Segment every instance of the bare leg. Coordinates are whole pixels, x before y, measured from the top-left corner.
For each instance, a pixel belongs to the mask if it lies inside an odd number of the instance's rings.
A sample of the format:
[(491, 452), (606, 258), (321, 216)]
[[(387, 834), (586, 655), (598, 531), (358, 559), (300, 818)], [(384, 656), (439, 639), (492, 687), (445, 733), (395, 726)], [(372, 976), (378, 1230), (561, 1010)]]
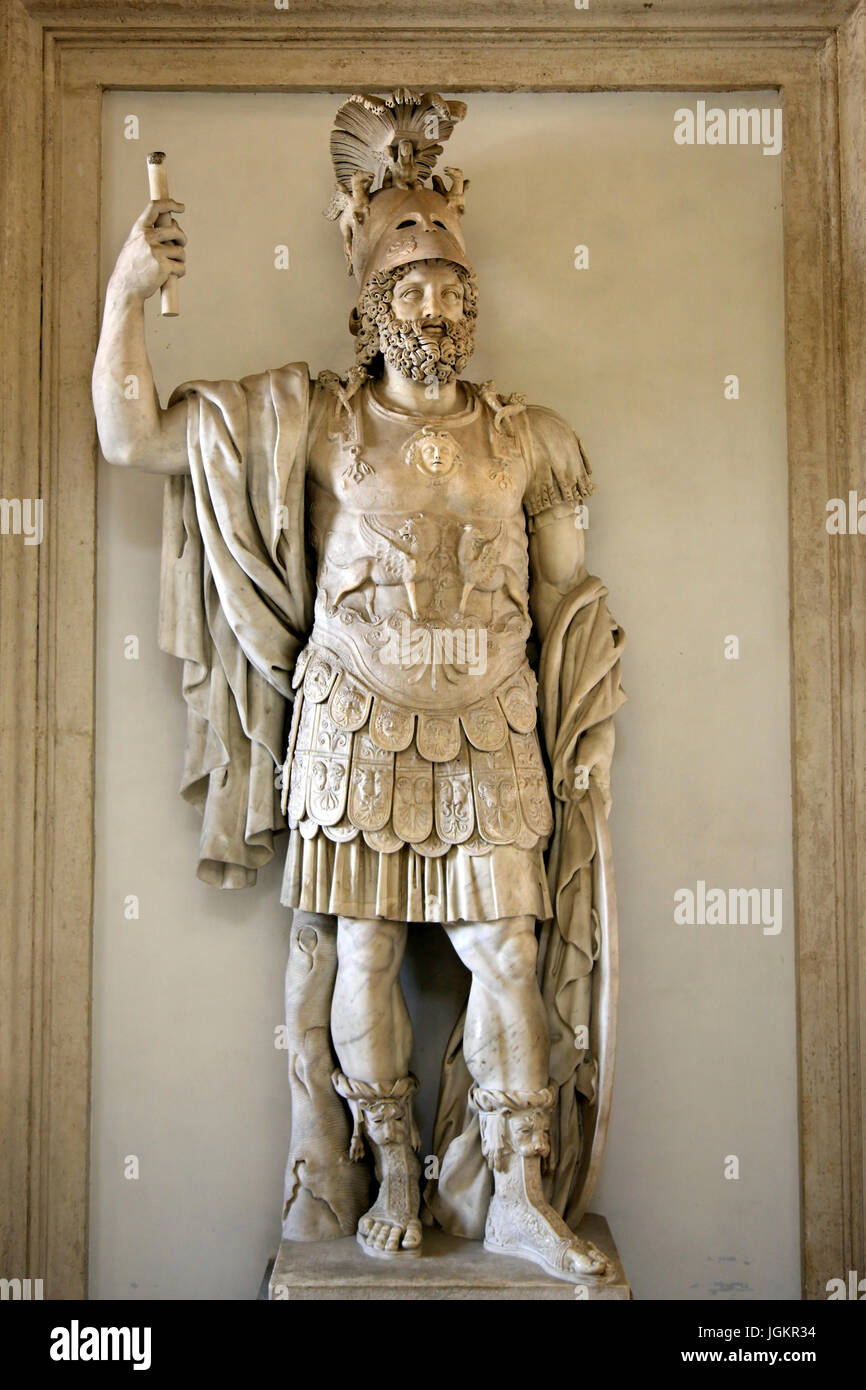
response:
[(534, 1091), (548, 1085), (549, 1035), (546, 1014), (536, 978), (537, 947), (534, 918), (521, 916), (491, 922), (446, 924), (445, 928), (458, 955), (473, 975), (464, 1031), (464, 1055), (470, 1072), (478, 1085), (506, 1090), (516, 1087)]
[(353, 919), (339, 916), (337, 939), (337, 974), (332, 1003), (331, 1022), (334, 1045), (343, 1071), (349, 1076), (373, 1083), (390, 1083), (408, 1072), (412, 1043), (412, 1029), (399, 981), (399, 972), (406, 944), (407, 924), (383, 919)]
[(411, 1110), (416, 1083), (408, 1074), (412, 1042), (411, 1024), (399, 982), (399, 971), (406, 942), (407, 924), (379, 919), (338, 918), (337, 976), (333, 997), (331, 1023), (334, 1046), (343, 1072), (336, 1089), (349, 1101), (374, 1156), (376, 1176), (381, 1184), (375, 1204), (359, 1222), (357, 1239), (368, 1254), (398, 1258), (419, 1255), (421, 1244), (419, 1166), (415, 1151), (418, 1141)]
[(586, 1277), (602, 1277), (607, 1271), (606, 1259), (592, 1244), (575, 1236), (545, 1199), (540, 1166), (549, 1153), (549, 1119), (554, 1093), (548, 1089), (549, 1030), (536, 975), (537, 948), (534, 919), (522, 916), (484, 923), (447, 925), (446, 930), (458, 954), (473, 974), (464, 1035), (464, 1056), (476, 1084), (472, 1099), (480, 1117), (483, 1147), (494, 1174), (494, 1189), (485, 1226), (485, 1247), (529, 1259), (561, 1278), (576, 1281)]

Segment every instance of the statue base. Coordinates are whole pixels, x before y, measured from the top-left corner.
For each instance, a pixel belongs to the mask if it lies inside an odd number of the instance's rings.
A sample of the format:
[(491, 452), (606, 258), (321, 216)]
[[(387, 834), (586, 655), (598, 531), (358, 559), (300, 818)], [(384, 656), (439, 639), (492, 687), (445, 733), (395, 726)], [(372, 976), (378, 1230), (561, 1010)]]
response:
[(609, 1226), (602, 1216), (588, 1212), (580, 1224), (579, 1233), (594, 1243), (615, 1265), (614, 1277), (609, 1283), (575, 1285), (548, 1275), (542, 1268), (523, 1260), (484, 1251), (481, 1241), (465, 1240), (425, 1226), (422, 1258), (383, 1261), (364, 1254), (354, 1237), (316, 1242), (283, 1241), (272, 1268), (266, 1275), (259, 1297), (274, 1301), (373, 1300), (577, 1300), (604, 1301), (631, 1299), (631, 1292)]

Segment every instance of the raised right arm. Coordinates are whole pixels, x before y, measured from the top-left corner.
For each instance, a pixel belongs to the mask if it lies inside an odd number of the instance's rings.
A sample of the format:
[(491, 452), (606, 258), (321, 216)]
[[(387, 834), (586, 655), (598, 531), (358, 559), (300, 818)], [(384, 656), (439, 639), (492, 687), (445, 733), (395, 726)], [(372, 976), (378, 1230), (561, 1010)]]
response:
[(150, 202), (133, 226), (119, 256), (107, 286), (103, 323), (93, 370), (92, 389), (100, 446), (107, 462), (163, 474), (185, 474), (189, 472), (186, 432), (187, 406), (183, 400), (166, 410), (160, 406), (146, 347), (144, 325), (144, 301), (158, 290), (170, 274), (185, 275), (185, 234), (173, 219), (167, 227), (154, 226), (160, 213), (182, 211), (184, 206), (171, 200)]

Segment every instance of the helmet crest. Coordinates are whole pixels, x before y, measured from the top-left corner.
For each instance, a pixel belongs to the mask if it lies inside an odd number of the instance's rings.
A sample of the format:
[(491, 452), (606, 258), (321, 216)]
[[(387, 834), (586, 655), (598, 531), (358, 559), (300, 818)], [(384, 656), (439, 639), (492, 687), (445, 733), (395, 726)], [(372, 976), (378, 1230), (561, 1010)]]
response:
[(331, 155), (338, 187), (325, 216), (339, 221), (349, 274), (354, 274), (362, 288), (372, 273), (423, 259), (443, 258), (471, 270), (460, 223), (469, 182), (458, 168), (445, 167), (451, 185), (433, 171), (445, 141), (467, 111), (463, 102), (447, 101), (436, 93), (419, 93), (404, 87), (383, 96), (356, 93), (345, 101), (336, 114), (331, 136)]

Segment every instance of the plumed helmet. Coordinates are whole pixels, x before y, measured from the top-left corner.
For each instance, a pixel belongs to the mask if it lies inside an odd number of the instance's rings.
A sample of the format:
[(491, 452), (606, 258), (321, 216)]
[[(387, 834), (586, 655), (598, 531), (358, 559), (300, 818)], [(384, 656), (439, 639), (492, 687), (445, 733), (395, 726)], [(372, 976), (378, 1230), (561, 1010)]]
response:
[(340, 224), (349, 275), (353, 273), (362, 289), (372, 273), (431, 258), (447, 259), (471, 271), (461, 225), (468, 182), (457, 168), (445, 167), (450, 183), (432, 172), (446, 140), (466, 113), (465, 103), (444, 100), (440, 95), (399, 88), (387, 95), (354, 94), (337, 110), (331, 137), (331, 154), (338, 187), (326, 215)]

